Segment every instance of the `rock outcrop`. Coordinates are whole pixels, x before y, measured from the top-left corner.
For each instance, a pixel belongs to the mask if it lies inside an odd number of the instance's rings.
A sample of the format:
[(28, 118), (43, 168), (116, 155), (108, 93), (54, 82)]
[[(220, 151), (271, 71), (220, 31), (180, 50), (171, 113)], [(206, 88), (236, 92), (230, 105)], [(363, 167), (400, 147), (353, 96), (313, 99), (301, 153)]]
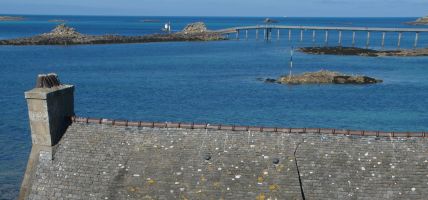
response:
[(154, 19), (143, 19), (145, 20), (141, 20), (141, 22), (148, 23), (153, 23), (160, 22), (160, 20)]
[(84, 35), (76, 31), (75, 28), (69, 27), (64, 24), (60, 24), (51, 31), (52, 32), (42, 34), (41, 36), (46, 37), (60, 38), (64, 37), (69, 38), (76, 38), (83, 37)]
[(272, 23), (278, 23), (279, 21), (273, 19), (267, 18), (264, 20), (264, 23), (269, 23), (267, 24)]
[(301, 84), (369, 84), (380, 83), (384, 81), (370, 77), (366, 76), (352, 76), (332, 71), (322, 70), (317, 72), (310, 72), (304, 73), (300, 75), (290, 76), (286, 75), (282, 76), (275, 81), (275, 79), (265, 79), (264, 81), (267, 83), (274, 83), (294, 85)]
[(105, 35), (88, 35), (82, 34), (78, 32), (73, 28), (67, 26), (63, 24), (56, 26), (56, 28), (48, 33), (43, 34), (32, 37), (6, 40), (0, 40), (0, 45), (67, 45), (90, 44), (105, 44), (128, 43), (136, 43), (159, 42), (188, 41), (205, 41), (226, 40), (222, 35), (218, 33), (208, 32), (197, 32), (190, 34), (183, 33), (159, 34), (136, 36)]
[(47, 21), (49, 22), (62, 23), (68, 22), (66, 21), (68, 20), (58, 19), (52, 19)]
[(428, 48), (408, 50), (377, 50), (360, 48), (348, 47), (303, 47), (305, 48), (301, 48), (298, 50), (304, 53), (320, 55), (343, 55), (366, 56), (377, 57), (382, 56), (397, 56), (401, 57), (420, 56), (428, 56)]
[(333, 79), (333, 83), (338, 84), (368, 84), (381, 83), (384, 81), (382, 80), (381, 80), (366, 76), (351, 76), (344, 75), (340, 76), (335, 76)]
[(416, 21), (412, 22), (408, 22), (405, 24), (416, 25), (428, 25), (428, 16), (424, 17), (422, 17), (417, 19)]
[(202, 22), (195, 22), (197, 23), (192, 23), (187, 25), (182, 31), (182, 33), (187, 34), (203, 33), (208, 31), (207, 26)]

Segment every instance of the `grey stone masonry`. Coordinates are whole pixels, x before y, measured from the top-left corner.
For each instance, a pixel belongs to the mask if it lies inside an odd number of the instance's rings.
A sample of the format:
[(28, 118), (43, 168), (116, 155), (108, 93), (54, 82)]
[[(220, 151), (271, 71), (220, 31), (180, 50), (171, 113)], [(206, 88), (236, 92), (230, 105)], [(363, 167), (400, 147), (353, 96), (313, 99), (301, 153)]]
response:
[(43, 158), (39, 156), (54, 158), (53, 157), (58, 143), (66, 132), (67, 128), (71, 123), (70, 117), (74, 115), (74, 86), (70, 85), (61, 85), (55, 74), (50, 74), (46, 75), (39, 75), (37, 83), (37, 87), (29, 91), (25, 92), (25, 97), (27, 101), (28, 107), (29, 120), (31, 129), (32, 146), (27, 165), (26, 171), (24, 175), (18, 200), (28, 198), (29, 190), (31, 187), (31, 178), (35, 172), (35, 167), (39, 165), (38, 161)]
[(31, 187), (28, 199), (257, 199), (261, 200), (274, 199), (308, 199), (427, 199), (428, 193), (428, 164), (428, 138), (380, 138), (369, 136), (326, 135), (313, 133), (297, 134), (251, 131), (236, 131), (168, 128), (145, 128), (79, 123), (73, 123), (59, 142), (53, 161), (48, 156), (40, 155), (35, 171), (31, 178)]
[(49, 88), (35, 88), (29, 91), (25, 92), (25, 97), (27, 101), (28, 107), (29, 118), (31, 130), (32, 144), (35, 145), (40, 145), (50, 147), (56, 145), (61, 138), (67, 128), (70, 117), (74, 115), (74, 86), (70, 85), (60, 85), (60, 86)]

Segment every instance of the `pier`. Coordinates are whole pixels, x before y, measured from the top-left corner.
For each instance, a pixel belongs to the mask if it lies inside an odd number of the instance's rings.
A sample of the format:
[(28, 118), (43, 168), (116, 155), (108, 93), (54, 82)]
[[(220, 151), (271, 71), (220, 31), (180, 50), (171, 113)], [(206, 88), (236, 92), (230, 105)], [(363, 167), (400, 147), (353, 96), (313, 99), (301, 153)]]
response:
[(414, 39), (412, 43), (413, 48), (417, 48), (419, 45), (419, 38), (421, 33), (428, 33), (428, 28), (387, 28), (365, 27), (332, 27), (310, 26), (294, 26), (272, 25), (258, 25), (256, 26), (250, 26), (236, 27), (224, 29), (213, 31), (214, 32), (223, 34), (227, 35), (231, 34), (236, 33), (236, 39), (240, 39), (240, 32), (245, 31), (245, 39), (248, 40), (248, 32), (251, 30), (255, 31), (256, 35), (256, 40), (260, 39), (259, 38), (259, 32), (263, 30), (264, 36), (264, 40), (268, 41), (272, 40), (272, 37), (276, 37), (272, 33), (273, 29), (277, 31), (277, 40), (280, 40), (281, 30), (288, 30), (288, 41), (292, 41), (292, 31), (300, 31), (299, 43), (304, 41), (304, 31), (312, 31), (312, 43), (315, 44), (317, 36), (317, 32), (324, 32), (324, 44), (326, 47), (329, 43), (330, 38), (329, 36), (329, 32), (336, 31), (338, 34), (337, 42), (338, 46), (343, 46), (343, 37), (346, 32), (351, 32), (352, 38), (352, 48), (356, 45), (357, 38), (356, 37), (356, 32), (366, 32), (365, 45), (366, 48), (369, 48), (372, 43), (371, 38), (372, 33), (382, 33), (381, 41), (379, 41), (383, 49), (385, 46), (386, 35), (393, 33), (398, 35), (396, 39), (396, 47), (401, 49), (402, 43), (403, 33), (414, 33)]

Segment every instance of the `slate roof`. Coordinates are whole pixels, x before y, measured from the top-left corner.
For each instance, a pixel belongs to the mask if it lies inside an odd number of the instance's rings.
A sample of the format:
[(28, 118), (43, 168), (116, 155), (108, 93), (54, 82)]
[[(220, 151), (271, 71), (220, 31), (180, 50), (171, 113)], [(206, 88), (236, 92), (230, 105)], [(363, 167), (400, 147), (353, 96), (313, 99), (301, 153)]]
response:
[(70, 126), (58, 145), (53, 160), (41, 153), (35, 172), (31, 178), (29, 199), (223, 199), (303, 199), (303, 195), (307, 199), (425, 199), (428, 195), (428, 138), (397, 138), (365, 136), (355, 136), (309, 133), (304, 134), (271, 132), (177, 128), (152, 128), (117, 126), (103, 124), (75, 122)]

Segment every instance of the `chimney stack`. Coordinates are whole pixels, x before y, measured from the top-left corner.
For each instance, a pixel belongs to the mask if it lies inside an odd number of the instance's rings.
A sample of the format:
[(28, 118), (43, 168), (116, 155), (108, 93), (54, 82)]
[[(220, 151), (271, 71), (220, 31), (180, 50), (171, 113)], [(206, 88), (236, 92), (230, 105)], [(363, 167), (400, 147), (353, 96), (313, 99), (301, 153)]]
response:
[(71, 122), (70, 116), (74, 116), (74, 86), (61, 84), (56, 74), (49, 74), (45, 75), (43, 74), (38, 76), (35, 89), (25, 92), (25, 97), (27, 101), (30, 125), (31, 127), (31, 132), (32, 144), (44, 147), (53, 147), (58, 143)]
[(56, 74), (38, 75), (35, 88), (29, 91), (25, 92), (25, 96), (28, 106), (29, 119), (31, 130), (32, 146), (26, 169), (21, 186), (21, 190), (18, 199), (28, 199), (30, 187), (30, 182), (31, 176), (35, 173), (36, 167), (38, 162), (43, 161), (52, 160), (55, 152), (55, 146), (60, 140), (64, 134), (67, 128), (71, 123), (71, 116), (74, 116), (74, 86), (61, 84)]

